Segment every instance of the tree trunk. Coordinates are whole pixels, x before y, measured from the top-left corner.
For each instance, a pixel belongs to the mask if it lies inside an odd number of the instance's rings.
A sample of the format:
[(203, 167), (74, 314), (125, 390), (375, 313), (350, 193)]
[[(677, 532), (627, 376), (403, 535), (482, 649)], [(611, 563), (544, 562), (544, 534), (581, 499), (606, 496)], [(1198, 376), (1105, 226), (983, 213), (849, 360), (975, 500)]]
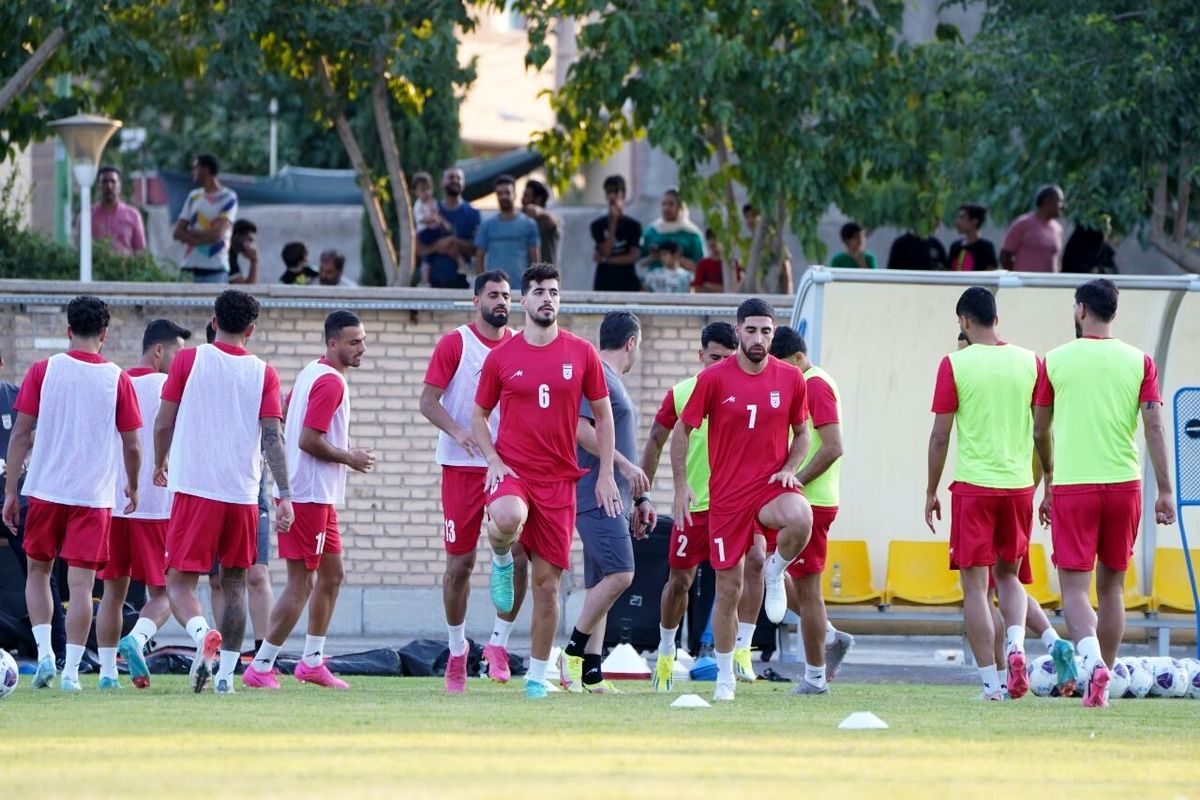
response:
[(762, 257), (762, 252), (766, 235), (766, 221), (764, 216), (760, 214), (754, 230), (748, 262), (742, 285), (742, 291), (746, 293), (758, 293), (760, 284), (759, 279), (759, 267)]
[(398, 274), (389, 277), (389, 283), (407, 286), (411, 284), (415, 262), (415, 226), (413, 218), (413, 206), (405, 175), (401, 167), (398, 145), (391, 121), (386, 83), (383, 74), (382, 64), (379, 64), (379, 73), (372, 86), (372, 107), (382, 151), (384, 155), (392, 195), (396, 210), (399, 239)]
[(1193, 164), (1191, 156), (1187, 152), (1183, 152), (1180, 159), (1178, 183), (1176, 194), (1176, 212), (1173, 230), (1173, 237), (1176, 242), (1185, 243), (1187, 239), (1190, 198), (1192, 180), (1191, 173)]
[(786, 205), (781, 194), (777, 201), (775, 213), (774, 245), (773, 252), (778, 255), (778, 261), (768, 266), (768, 273), (764, 282), (764, 290), (772, 293), (791, 294), (792, 286), (790, 255), (787, 251), (785, 243), (786, 221)]
[(61, 26), (55, 28), (0, 90), (0, 112), (12, 102), (28, 85), (36, 74), (50, 59), (65, 39), (65, 31)]
[(737, 282), (735, 253), (738, 236), (732, 235), (738, 226), (738, 212), (733, 183), (726, 174), (729, 164), (729, 153), (726, 143), (724, 130), (719, 128), (710, 134), (715, 150), (719, 171), (724, 177), (725, 218), (729, 225), (728, 234), (721, 244), (728, 256), (722, 259), (722, 278), (725, 291), (732, 292)]

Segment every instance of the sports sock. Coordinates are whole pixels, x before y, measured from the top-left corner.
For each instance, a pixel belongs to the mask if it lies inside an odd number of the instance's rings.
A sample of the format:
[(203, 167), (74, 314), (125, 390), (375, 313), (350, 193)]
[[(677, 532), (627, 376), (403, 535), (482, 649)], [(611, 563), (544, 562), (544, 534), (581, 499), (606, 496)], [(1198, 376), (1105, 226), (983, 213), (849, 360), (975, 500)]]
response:
[(676, 646), (675, 642), (678, 626), (669, 628), (660, 625), (660, 641), (658, 649), (659, 655), (673, 656), (676, 651)]
[(118, 676), (116, 664), (117, 648), (113, 647), (99, 647), (98, 652), (100, 667), (100, 677), (116, 679)]
[(513, 564), (513, 557), (510, 550), (502, 554), (493, 553), (493, 563), (495, 566), (502, 567)]
[(274, 666), (275, 661), (281, 650), (281, 645), (276, 645), (272, 644), (268, 641), (264, 641), (260, 646), (252, 662), (252, 668), (259, 673), (270, 673)]
[(824, 666), (815, 666), (805, 663), (805, 679), (811, 684), (819, 688), (823, 688), (827, 685), (826, 676), (826, 671)]
[(457, 625), (447, 625), (449, 650), (451, 655), (456, 656), (460, 656), (466, 651), (468, 646), (465, 636), (465, 623)]
[(739, 622), (737, 637), (735, 643), (735, 650), (738, 649), (750, 648), (756, 627), (756, 623), (749, 623)]
[(828, 646), (833, 644), (836, 640), (837, 630), (827, 619), (827, 624), (825, 636), (825, 645)]
[(226, 650), (222, 649), (220, 652), (220, 660), (216, 678), (217, 680), (226, 679), (232, 680), (238, 663), (240, 659), (240, 653), (237, 651)]
[(1104, 662), (1103, 661), (1097, 636), (1090, 636), (1080, 640), (1077, 644), (1077, 649), (1083, 660), (1083, 671), (1085, 676), (1090, 676), (1091, 671), (1099, 664)]
[(65, 662), (62, 674), (63, 679), (78, 681), (78, 672), (85, 648), (83, 645), (77, 645), (68, 643), (66, 646)]
[(39, 662), (44, 658), (49, 657), (53, 660), (55, 655), (51, 642), (51, 624), (32, 625), (33, 636), (36, 642)]
[(1006, 653), (1011, 653), (1014, 651), (1024, 652), (1025, 636), (1025, 627), (1016, 625), (1007, 627), (1006, 636)]
[(513, 622), (500, 618), (498, 615), (495, 620), (492, 633), (489, 642), (490, 645), (506, 648), (511, 630), (513, 626)]
[(733, 652), (724, 653), (716, 652), (715, 653), (718, 668), (717, 683), (734, 683), (733, 666)]
[(778, 580), (784, 572), (789, 562), (781, 557), (777, 550), (767, 559), (764, 569), (764, 578), (769, 581)]
[(254, 639), (254, 651), (256, 652), (261, 646), (264, 640), (262, 639)]
[(326, 637), (322, 636), (306, 635), (306, 639), (303, 654), (303, 660), (306, 666), (313, 667), (317, 667), (321, 665), (324, 659), (323, 652)]
[(143, 650), (149, 641), (157, 632), (158, 628), (151, 619), (140, 616), (131, 632), (131, 634), (139, 644)]
[(1008, 669), (998, 669), (997, 673), (999, 681), (1001, 686), (1007, 686), (1007, 679)]
[(1057, 633), (1053, 627), (1049, 627), (1041, 636), (1041, 640), (1048, 652), (1052, 651), (1055, 644), (1061, 637)]
[(582, 632), (577, 628), (573, 628), (571, 635), (565, 650), (566, 656), (577, 657), (582, 657), (585, 655), (584, 650), (590, 637), (589, 633)]
[(185, 627), (187, 632), (193, 640), (197, 647), (200, 647), (210, 628), (203, 616), (197, 616), (188, 620)]
[(526, 681), (545, 681), (545, 675), (549, 664), (548, 660), (544, 660), (536, 659), (531, 657), (526, 676)]
[(983, 685), (984, 694), (993, 695), (1000, 691), (1001, 684), (996, 666), (994, 664), (986, 667), (980, 667), (978, 671)]
[(602, 659), (600, 654), (589, 654), (585, 653), (583, 656), (584, 661), (583, 668), (583, 683), (586, 685), (594, 685), (602, 682), (604, 679), (602, 668)]

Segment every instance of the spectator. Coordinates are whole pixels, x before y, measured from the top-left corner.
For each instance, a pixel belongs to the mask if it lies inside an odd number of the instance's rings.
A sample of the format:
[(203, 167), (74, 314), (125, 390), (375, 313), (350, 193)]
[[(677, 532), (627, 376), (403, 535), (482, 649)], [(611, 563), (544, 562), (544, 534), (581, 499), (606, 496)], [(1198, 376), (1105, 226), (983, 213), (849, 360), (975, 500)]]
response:
[[(431, 245), (444, 235), (453, 232), (453, 227), (441, 214), (436, 200), (433, 195), (431, 176), (425, 172), (414, 173), (412, 186), (416, 196), (413, 207), (413, 215), (417, 232), (418, 252), (425, 246)], [(432, 254), (427, 252), (419, 258), (419, 280), (421, 286), (429, 286)], [(468, 271), (465, 260), (460, 259), (458, 272), (465, 275)]]
[(1063, 190), (1055, 185), (1047, 185), (1040, 188), (1035, 197), (1035, 210), (1019, 217), (1012, 223), (1002, 245), (999, 264), (1006, 269), (1028, 272), (1059, 272), (1065, 233), (1059, 220), (1065, 207)]
[(319, 263), (319, 285), (330, 286), (353, 287), (359, 285), (353, 281), (344, 277), (345, 256), (336, 250), (326, 250), (320, 254)]
[(521, 202), (523, 212), (537, 223), (540, 239), (540, 262), (556, 266), (558, 262), (561, 227), (558, 218), (546, 209), (551, 195), (546, 185), (536, 179), (528, 179), (524, 187)]
[(1062, 271), (1069, 273), (1102, 274), (1117, 274), (1119, 271), (1116, 264), (1116, 252), (1110, 241), (1112, 235), (1111, 222), (1106, 215), (1102, 221), (1103, 229), (1097, 229), (1077, 222), (1071, 236), (1067, 239), (1062, 260)]
[(438, 211), (449, 227), (442, 227), (432, 243), (418, 247), (418, 255), (430, 255), (430, 285), (436, 288), (468, 288), (469, 260), (475, 256), (475, 242), (480, 226), (481, 214), (462, 198), (464, 183), (464, 172), (456, 166), (444, 170), (442, 181), (444, 200), (438, 204)]
[[(924, 270), (946, 270), (949, 265), (947, 254), (943, 245), (932, 233), (926, 237), (920, 236), (911, 228), (892, 243), (887, 264), (887, 269)], [(936, 230), (939, 223), (935, 218), (930, 230)]]
[[(709, 228), (705, 233), (706, 246), (708, 255), (697, 262), (692, 288), (699, 293), (717, 293), (724, 292), (724, 272), (722, 248), (713, 229)], [(735, 279), (740, 283), (742, 270), (735, 259), (734, 265)]]
[(958, 210), (955, 221), (955, 228), (964, 237), (952, 243), (949, 255), (950, 269), (956, 271), (979, 271), (994, 270), (998, 268), (995, 249), (992, 242), (981, 237), (980, 230), (986, 221), (987, 207), (977, 204), (963, 204)]
[(658, 255), (661, 263), (659, 267), (648, 272), (645, 281), (645, 287), (648, 291), (660, 293), (689, 293), (694, 275), (682, 267), (679, 243), (671, 240), (659, 242), (657, 249)]
[[(781, 249), (777, 226), (768, 218), (765, 222), (761, 245), (758, 275), (769, 285), (763, 285), (763, 290), (787, 294), (792, 293), (792, 278), (790, 258), (785, 249)], [(742, 206), (743, 219), (751, 237), (751, 250), (754, 236), (759, 224), (760, 217), (755, 207), (750, 202)], [(772, 281), (772, 272), (776, 272)]]
[(500, 211), (482, 223), (479, 227), (475, 242), (478, 274), (494, 269), (508, 273), (510, 286), (520, 286), (522, 277), (531, 264), (537, 263), (539, 259), (539, 233), (537, 223), (530, 217), (515, 210), (515, 181), (510, 175), (500, 175), (493, 183)]
[(845, 247), (845, 251), (834, 256), (830, 263), (831, 268), (858, 268), (879, 269), (875, 254), (865, 249), (867, 232), (863, 226), (854, 221), (850, 221), (843, 225), (840, 231), (840, 237)]
[[(233, 225), (229, 259), (230, 265), (229, 282), (252, 284), (258, 282), (258, 253), (255, 245), (257, 230), (255, 223), (246, 219), (239, 219)], [(240, 259), (244, 255), (248, 264), (248, 270), (244, 274), (241, 269)]]
[(624, 204), (626, 196), (626, 185), (623, 176), (615, 175), (606, 178), (603, 185), (609, 213), (591, 222), (590, 231), (595, 244), (593, 259), (597, 265), (593, 286), (595, 291), (640, 291), (641, 281), (636, 272), (635, 265), (640, 255), (640, 245), (642, 230), (640, 223), (624, 214)]
[(141, 252), (147, 247), (142, 216), (136, 208), (121, 201), (121, 174), (115, 166), (105, 165), (100, 168), (98, 175), (100, 202), (91, 207), (92, 234), (95, 240), (107, 240), (114, 252), (127, 256)]
[(287, 285), (311, 285), (320, 274), (308, 262), (308, 251), (305, 243), (293, 241), (284, 245), (281, 254), (286, 269), (279, 279), (280, 283)]
[(189, 194), (177, 221), (173, 234), (174, 239), (185, 245), (185, 255), (180, 267), (184, 272), (189, 273), (195, 283), (229, 283), (229, 255), (233, 225), (237, 218), (238, 200), (236, 193), (218, 181), (219, 162), (215, 155), (205, 153), (197, 156), (192, 164), (192, 178), (200, 186)]
[(644, 257), (644, 264), (648, 271), (659, 268), (662, 264), (658, 254), (659, 247), (662, 242), (673, 241), (679, 245), (680, 266), (689, 271), (694, 270), (696, 264), (704, 255), (704, 242), (699, 228), (691, 222), (687, 206), (681, 202), (678, 190), (670, 187), (664, 193), (661, 203), (662, 216), (653, 222), (643, 233), (641, 253)]

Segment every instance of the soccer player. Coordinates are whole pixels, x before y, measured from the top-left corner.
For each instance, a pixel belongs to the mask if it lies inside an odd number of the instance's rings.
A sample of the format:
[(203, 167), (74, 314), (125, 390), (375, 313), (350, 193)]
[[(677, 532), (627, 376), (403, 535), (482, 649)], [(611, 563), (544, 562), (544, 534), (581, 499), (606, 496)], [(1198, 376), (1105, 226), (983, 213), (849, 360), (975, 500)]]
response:
[[(1176, 520), (1156, 369), (1150, 356), (1112, 336), (1112, 324), (1118, 308), (1118, 288), (1108, 279), (1095, 279), (1076, 288), (1074, 312), (1077, 339), (1047, 353), (1035, 400), (1034, 436), (1044, 472), (1045, 496), (1038, 513), (1043, 524), (1049, 523), (1068, 629), (1083, 659), (1084, 707), (1107, 706), (1108, 666), (1115, 661), (1124, 630), (1124, 579), (1138, 531), (1141, 511), (1141, 472), (1135, 439), (1139, 410), (1157, 485), (1155, 522), (1169, 526)], [(1087, 593), (1094, 567), (1099, 615), (1090, 606)]]
[(20, 513), (17, 484), (28, 455), (29, 464), (22, 491), (28, 499), (24, 535), (24, 549), (28, 563), (26, 602), (39, 655), (33, 687), (49, 687), (56, 673), (56, 660), (51, 645), (51, 603), (50, 574), (56, 557), (67, 561), (70, 602), (67, 615), (67, 645), (60, 689), (67, 692), (80, 692), (78, 672), (92, 622), (91, 596), (96, 573), (109, 559), (109, 533), (120, 454), (128, 480), (123, 490), (125, 514), (137, 511), (141, 455), (138, 431), (143, 422), (130, 378), (100, 355), (110, 320), (107, 304), (95, 296), (74, 297), (67, 308), (69, 351), (34, 364), (25, 376), (14, 407), (18, 414), (11, 434), (6, 463), (7, 470), (3, 522), (15, 534)]
[(560, 683), (570, 692), (616, 693), (613, 683), (604, 679), (601, 660), (608, 611), (632, 582), (635, 568), (631, 538), (644, 539), (656, 523), (657, 513), (648, 496), (649, 483), (642, 469), (635, 463), (638, 414), (621, 378), (636, 363), (641, 337), (640, 321), (629, 311), (610, 311), (604, 317), (599, 330), (599, 353), (614, 421), (616, 481), (625, 513), (612, 517), (599, 507), (595, 483), (601, 472), (592, 405), (585, 399), (581, 407), (577, 435), (579, 469), (587, 471), (576, 486), (576, 527), (583, 543), (585, 600), (569, 640), (559, 659)]
[[(672, 690), (677, 632), (687, 607), (688, 593), (694, 581), (698, 565), (708, 557), (709, 469), (707, 434), (707, 420), (689, 436), (686, 458), (686, 479), (693, 498), (690, 508), (691, 518), (683, 527), (673, 525), (668, 556), (670, 572), (660, 600), (660, 641), (652, 684), (656, 692), (668, 692)], [(696, 384), (697, 375), (675, 385), (667, 392), (657, 413), (642, 455), (641, 468), (652, 484), (664, 448)], [(699, 357), (702, 371), (733, 355), (738, 346), (734, 327), (719, 321), (707, 324), (702, 331)]]
[(842, 446), (840, 391), (831, 376), (809, 359), (805, 339), (790, 326), (779, 326), (771, 344), (771, 355), (801, 370), (806, 380), (806, 398), (811, 439), (808, 452), (797, 476), (812, 509), (813, 525), (811, 538), (798, 558), (787, 567), (788, 606), (801, 618), (801, 631), (806, 653), (805, 676), (792, 690), (793, 694), (825, 694), (828, 690), (827, 681), (834, 678), (854, 640), (849, 634), (837, 630), (828, 620), (821, 589), (821, 575), (825, 567), (829, 530), (836, 517), (839, 505)]
[[(447, 556), (443, 584), (443, 599), (449, 639), (449, 657), (445, 674), (446, 690), (458, 694), (466, 690), (468, 645), (464, 628), (471, 580), (483, 524), (486, 499), (483, 482), (488, 467), (471, 428), (471, 416), (483, 361), (489, 352), (510, 340), (514, 333), (507, 327), (512, 293), (506, 272), (495, 270), (476, 276), (474, 286), (475, 320), (452, 331), (438, 340), (425, 375), (420, 404), (421, 413), (439, 429), (437, 460), (442, 469), (441, 495), (444, 520), (443, 540)], [(524, 599), (527, 584), (528, 562), (523, 549), (516, 544), (511, 551), (514, 560), (512, 608), (507, 612), (497, 613), (489, 642), (483, 650), (489, 678), (505, 684), (510, 678), (507, 645), (511, 628)], [(490, 419), (491, 436), (498, 432), (499, 413)]]
[(242, 678), (245, 687), (280, 689), (273, 670), (275, 660), (307, 604), (308, 608), (307, 634), (302, 658), (293, 669), (296, 680), (330, 688), (346, 690), (349, 684), (331, 674), (324, 660), (325, 637), (345, 574), (336, 507), (344, 502), (347, 467), (363, 474), (371, 470), (375, 459), (372, 450), (351, 446), (349, 389), (345, 373), (360, 366), (365, 352), (366, 333), (359, 317), (342, 309), (329, 314), (324, 322), (325, 356), (308, 364), (299, 374), (286, 403), (285, 442), (289, 480), (293, 487), (294, 521), (288, 530), (279, 533), (279, 551), (288, 568), (288, 582), (273, 610), (268, 634)]
[[(812, 513), (795, 476), (808, 448), (807, 415), (804, 378), (800, 371), (769, 356), (769, 350), (774, 330), (774, 310), (766, 301), (756, 298), (744, 301), (737, 310), (737, 355), (701, 373), (680, 418), (670, 449), (675, 488), (675, 525), (682, 529), (691, 522), (692, 493), (686, 479), (685, 464), (690, 434), (708, 420), (710, 480), (709, 560), (716, 572), (716, 597), (712, 620), (718, 672), (714, 700), (731, 701), (735, 695), (733, 656), (745, 556), (752, 546), (756, 524), (779, 530), (779, 549), (791, 555), (772, 572), (772, 564), (781, 558), (778, 551), (767, 564), (767, 615), (777, 621), (787, 612), (782, 569), (808, 542), (812, 524)], [(778, 597), (771, 595), (772, 580), (778, 584)], [(795, 436), (790, 446), (788, 440), (789, 428)]]
[(935, 535), (934, 516), (941, 520), (941, 507), (937, 494), (949, 448), (950, 433), (957, 422), (957, 448), (952, 497), (950, 547), (951, 565), (960, 571), (964, 594), (964, 622), (983, 686), (982, 700), (1002, 700), (1003, 694), (993, 650), (995, 631), (987, 596), (989, 571), (993, 573), (1006, 630), (1007, 692), (1012, 699), (1020, 699), (1028, 690), (1024, 645), (1027, 597), (1017, 574), (1028, 551), (1033, 519), (1032, 426), (1032, 401), (1040, 364), (1035, 353), (1001, 341), (996, 331), (997, 317), (994, 295), (983, 287), (971, 287), (957, 300), (956, 317), (971, 346), (944, 357), (938, 369), (932, 410), (936, 416), (929, 440), (925, 520)]
[[(559, 273), (554, 267), (541, 264), (530, 267), (522, 277), (522, 305), (527, 315), (524, 330), (485, 358), (470, 423), (474, 437), (488, 464), (485, 476), (489, 518), (488, 531), (493, 553), (490, 593), (497, 612), (511, 612), (514, 603), (512, 546), (519, 540), (531, 561), (534, 608), (531, 626), (531, 658), (524, 686), (527, 699), (546, 698), (545, 674), (559, 617), (558, 592), (562, 570), (569, 568), (569, 554), (575, 520), (575, 485), (581, 476), (575, 449), (580, 402), (585, 397), (591, 402), (600, 464), (596, 481), (596, 502), (607, 516), (619, 516), (623, 508), (614, 477), (614, 436), (613, 417), (600, 358), (592, 344), (558, 327)], [(501, 419), (495, 444), (491, 439), (489, 416), (499, 404)]]
[[(166, 490), (153, 484), (153, 426), (140, 428), (140, 450), (148, 456), (142, 460), (137, 484), (140, 488), (138, 508), (131, 514), (123, 513), (122, 492), (129, 479), (121, 468), (114, 488), (115, 506), (111, 523), (109, 560), (98, 576), (105, 584), (95, 623), (100, 667), (99, 689), (120, 689), (116, 663), (118, 649), (128, 665), (132, 682), (138, 689), (150, 686), (150, 676), (143, 654), (146, 644), (171, 615), (165, 585), (166, 563), (166, 531), (170, 514), (170, 499)], [(142, 338), (142, 354), (139, 364), (125, 372), (134, 387), (142, 420), (153, 420), (157, 415), (162, 387), (174, 356), (184, 347), (193, 332), (167, 319), (155, 319), (147, 325)], [(146, 586), (147, 599), (130, 634), (122, 638), (123, 608), (131, 578), (140, 581)]]
[[(162, 390), (162, 401), (155, 425), (155, 483), (174, 492), (168, 535), (167, 585), (172, 611), (198, 647), (189, 673), (192, 690), (199, 693), (207, 684), (219, 652), (214, 691), (219, 694), (234, 693), (233, 677), (244, 635), (246, 612), (245, 590), (246, 570), (255, 562), (258, 494), (262, 463), (260, 445), (281, 496), (276, 516), (276, 530), (286, 532), (294, 521), (283, 436), (279, 377), (275, 369), (244, 348), (254, 332), (260, 304), (250, 294), (229, 288), (215, 299), (213, 325), (217, 332), (215, 341), (177, 354)], [(225, 603), (218, 630), (210, 629), (194, 591), (200, 576), (209, 572), (215, 556), (220, 562)]]

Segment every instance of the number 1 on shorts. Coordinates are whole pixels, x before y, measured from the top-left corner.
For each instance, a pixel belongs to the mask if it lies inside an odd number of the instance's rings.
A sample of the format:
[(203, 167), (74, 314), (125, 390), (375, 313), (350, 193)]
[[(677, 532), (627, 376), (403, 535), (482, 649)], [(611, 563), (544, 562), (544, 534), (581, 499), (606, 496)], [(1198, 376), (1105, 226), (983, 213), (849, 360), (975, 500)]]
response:
[(714, 538), (714, 542), (717, 548), (718, 554), (718, 560), (723, 563), (726, 561), (725, 550), (723, 538)]

